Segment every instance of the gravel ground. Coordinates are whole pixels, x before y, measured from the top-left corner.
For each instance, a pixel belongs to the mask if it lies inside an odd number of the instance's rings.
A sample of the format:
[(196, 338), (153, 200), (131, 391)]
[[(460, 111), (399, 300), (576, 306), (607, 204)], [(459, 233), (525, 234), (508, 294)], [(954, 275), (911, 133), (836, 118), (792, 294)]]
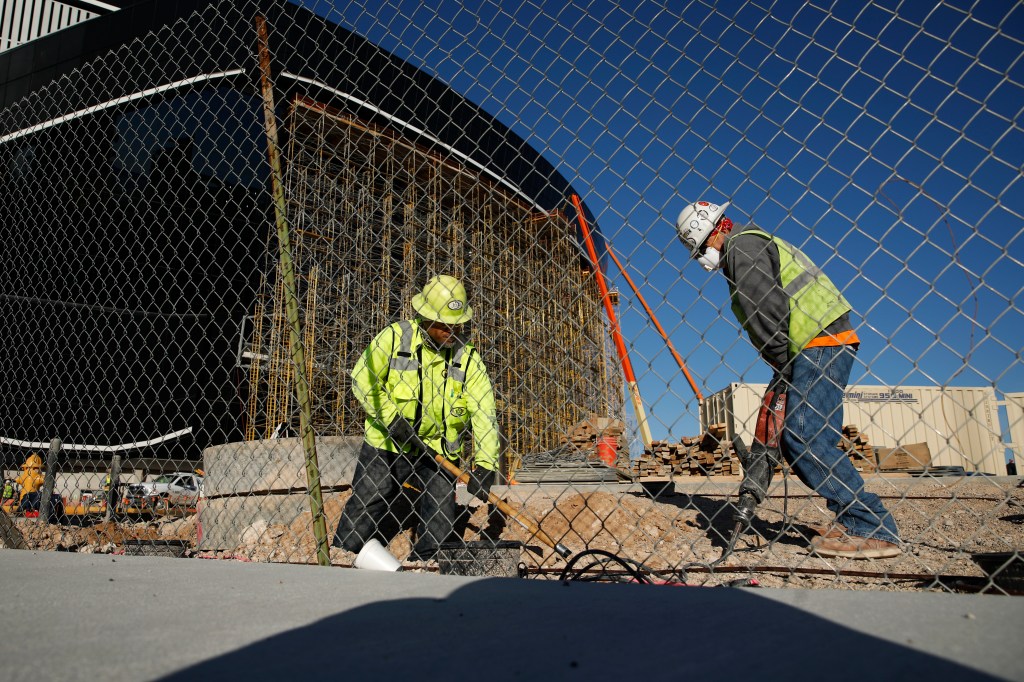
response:
[[(882, 560), (821, 559), (806, 552), (813, 533), (810, 527), (831, 521), (823, 500), (791, 482), (785, 491), (777, 477), (769, 498), (759, 507), (752, 531), (741, 536), (732, 554), (721, 561), (733, 529), (731, 501), (739, 479), (683, 481), (653, 496), (638, 486), (520, 486), (498, 489), (506, 500), (540, 522), (541, 528), (575, 552), (602, 550), (655, 571), (685, 572), (688, 583), (712, 585), (753, 578), (769, 587), (834, 588), (913, 591), (940, 590), (1018, 592), (1016, 583), (988, 581), (972, 554), (1024, 551), (1024, 490), (1019, 479), (1006, 477), (880, 478), (868, 478), (867, 489), (880, 495), (896, 519), (905, 544), (901, 556)], [(125, 540), (180, 540), (196, 545), (195, 516), (181, 518), (99, 524), (81, 527), (40, 524), (37, 519), (15, 519), (33, 549), (106, 553), (123, 552)], [(474, 501), (467, 501), (464, 493), (459, 497), (468, 504), (458, 525), (466, 541), (487, 537), (526, 543), (521, 560), (530, 577), (557, 579), (566, 563), (515, 522)], [(308, 515), (287, 526), (271, 526), (261, 535), (232, 550), (205, 553), (187, 552), (190, 556), (270, 562), (314, 563), (315, 547)], [(325, 506), (329, 532), (333, 532), (348, 492), (328, 497)], [(390, 542), (389, 551), (402, 560), (412, 548), (408, 524)], [(331, 549), (332, 564), (351, 567), (355, 556), (340, 549)], [(437, 571), (436, 563), (405, 563), (406, 570)], [(629, 567), (611, 562), (624, 573)]]
[[(901, 556), (882, 560), (823, 559), (807, 553), (808, 542), (815, 534), (811, 527), (832, 521), (822, 499), (793, 484), (787, 497), (777, 481), (771, 496), (759, 507), (752, 531), (742, 535), (733, 554), (718, 564), (734, 528), (729, 494), (715, 486), (705, 493), (681, 491), (652, 498), (646, 495), (611, 496), (606, 493), (573, 494), (560, 498), (544, 519), (543, 526), (556, 535), (568, 526), (565, 543), (574, 549), (581, 546), (611, 551), (658, 570), (688, 568), (689, 583), (716, 584), (754, 576), (760, 584), (773, 587), (834, 587), (903, 590), (968, 588), (985, 574), (971, 556), (978, 553), (1024, 552), (1024, 491), (1017, 479), (963, 478), (922, 479), (869, 479), (866, 487), (880, 496), (896, 519), (904, 544)], [(527, 498), (526, 505), (534, 514), (542, 511), (544, 504)], [(546, 552), (539, 565), (559, 565), (552, 552)], [(716, 573), (708, 572), (714, 562)]]

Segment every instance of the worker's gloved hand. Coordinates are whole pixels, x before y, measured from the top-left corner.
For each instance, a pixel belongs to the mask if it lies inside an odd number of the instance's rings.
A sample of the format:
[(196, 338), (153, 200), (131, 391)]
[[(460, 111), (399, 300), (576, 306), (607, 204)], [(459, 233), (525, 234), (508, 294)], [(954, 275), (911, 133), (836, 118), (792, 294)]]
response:
[(388, 433), (393, 442), (400, 447), (411, 446), (416, 450), (416, 434), (411, 424), (401, 415), (397, 415), (388, 427)]
[(496, 472), (480, 468), (469, 473), (469, 478), (467, 482), (467, 491), (474, 496), (483, 499), (487, 498), (494, 483), (496, 478)]

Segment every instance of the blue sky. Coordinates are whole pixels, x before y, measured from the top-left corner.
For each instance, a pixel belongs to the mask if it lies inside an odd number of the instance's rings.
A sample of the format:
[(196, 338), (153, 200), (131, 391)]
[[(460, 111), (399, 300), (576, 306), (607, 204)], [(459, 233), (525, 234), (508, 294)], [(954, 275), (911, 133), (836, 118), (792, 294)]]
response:
[[(437, 0), (429, 7), (413, 1), (383, 2), (378, 9), (320, 2), (303, 3), (436, 75), (524, 137), (545, 155), (579, 191), (707, 396), (734, 381), (765, 382), (770, 375), (731, 318), (724, 280), (688, 262), (671, 224), (686, 200), (732, 200), (735, 222), (752, 222), (798, 245), (832, 277), (853, 305), (863, 345), (852, 382), (867, 384), (993, 386), (999, 391), (1024, 391), (1021, 340), (1024, 336), (1024, 205), (1022, 108), (1024, 104), (1024, 11), (1020, 4), (997, 1), (934, 3), (795, 3), (724, 4), (639, 2), (635, 10), (610, 2), (483, 2), (471, 11), (455, 0)], [(622, 324), (656, 439), (698, 433), (697, 400), (639, 303), (611, 263), (612, 282), (622, 293)]]

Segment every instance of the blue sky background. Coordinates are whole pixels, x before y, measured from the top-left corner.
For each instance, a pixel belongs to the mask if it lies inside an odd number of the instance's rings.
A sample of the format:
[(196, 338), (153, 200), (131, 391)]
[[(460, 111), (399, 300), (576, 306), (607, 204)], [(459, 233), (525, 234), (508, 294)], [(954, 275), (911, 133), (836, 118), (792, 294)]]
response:
[[(610, 2), (485, 2), (469, 10), (456, 0), (436, 0), (426, 7), (415, 1), (384, 2), (372, 9), (353, 3), (301, 2), (442, 79), (528, 140), (576, 187), (667, 331), (705, 396), (738, 381), (762, 383), (770, 376), (729, 313), (725, 280), (691, 264), (671, 225), (688, 199), (732, 200), (734, 222), (753, 222), (799, 246), (840, 286), (855, 309), (862, 348), (851, 384), (993, 386), (1000, 392), (1024, 391), (1024, 298), (1024, 205), (1022, 108), (1024, 104), (1024, 10), (1020, 4), (1000, 1), (921, 3), (886, 0), (866, 8), (857, 3), (669, 3), (640, 0), (635, 9)], [(609, 264), (613, 283), (622, 293), (622, 324), (656, 439), (698, 434), (698, 401), (623, 278)]]

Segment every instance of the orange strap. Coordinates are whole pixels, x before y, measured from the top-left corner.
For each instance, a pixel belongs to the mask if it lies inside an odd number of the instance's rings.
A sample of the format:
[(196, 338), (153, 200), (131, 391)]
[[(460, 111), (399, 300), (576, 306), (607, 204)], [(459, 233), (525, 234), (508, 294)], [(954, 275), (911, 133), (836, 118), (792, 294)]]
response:
[(813, 339), (804, 347), (808, 348), (814, 347), (833, 346), (859, 344), (860, 340), (854, 330), (848, 330), (835, 335), (824, 333)]

